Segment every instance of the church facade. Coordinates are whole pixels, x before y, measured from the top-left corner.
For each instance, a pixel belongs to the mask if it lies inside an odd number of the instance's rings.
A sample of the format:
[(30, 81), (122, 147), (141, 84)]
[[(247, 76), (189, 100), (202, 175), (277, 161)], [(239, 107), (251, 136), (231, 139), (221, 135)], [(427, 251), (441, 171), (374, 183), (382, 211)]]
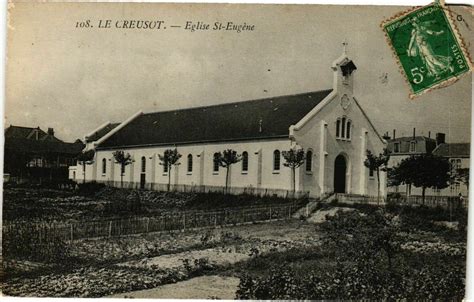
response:
[[(216, 153), (230, 148), (242, 155), (242, 160), (231, 166), (229, 173), (229, 192), (284, 195), (293, 190), (292, 170), (286, 166), (281, 152), (294, 148), (303, 148), (305, 152), (305, 163), (295, 171), (295, 191), (317, 197), (335, 192), (373, 196), (377, 196), (377, 179), (373, 172), (364, 166), (367, 149), (377, 154), (381, 153), (386, 144), (375, 128), (362, 108), (353, 92), (354, 76), (357, 68), (345, 53), (331, 65), (333, 76), (333, 88), (327, 90), (212, 106), (150, 113), (138, 112), (123, 122), (106, 131), (87, 147), (96, 149), (94, 163), (86, 166), (86, 171), (80, 166), (70, 167), (70, 175), (85, 175), (86, 181), (95, 181), (117, 186), (161, 190), (165, 190), (170, 177), (172, 187), (176, 190), (220, 191), (225, 185), (226, 170), (217, 165), (214, 159)], [(159, 157), (165, 150), (175, 148), (182, 155), (177, 166), (172, 166), (171, 175), (160, 163)], [(118, 150), (131, 154), (134, 161), (123, 170), (114, 160), (113, 152)], [(385, 194), (386, 175), (381, 173), (381, 191)]]

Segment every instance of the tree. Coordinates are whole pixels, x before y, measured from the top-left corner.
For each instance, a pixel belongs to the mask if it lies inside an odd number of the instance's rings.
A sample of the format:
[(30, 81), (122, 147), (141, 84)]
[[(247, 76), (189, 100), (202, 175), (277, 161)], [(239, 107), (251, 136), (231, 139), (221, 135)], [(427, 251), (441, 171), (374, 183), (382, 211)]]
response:
[(447, 187), (451, 179), (450, 174), (451, 167), (447, 159), (430, 154), (422, 154), (420, 155), (413, 155), (402, 160), (399, 165), (394, 168), (393, 175), (396, 175), (401, 183), (413, 185), (422, 188), (422, 200), (424, 204), (426, 188), (433, 188), (442, 189)]
[(166, 167), (166, 171), (168, 171), (168, 182), (167, 189), (168, 193), (170, 191), (171, 177), (171, 170), (173, 165), (180, 165), (180, 163), (178, 162), (182, 155), (177, 151), (177, 147), (173, 149), (169, 149), (165, 150), (163, 155), (158, 154), (158, 156), (160, 160), (160, 165), (162, 165)]
[(372, 171), (375, 171), (377, 176), (377, 202), (379, 202), (380, 196), (380, 171), (387, 171), (387, 168), (388, 162), (390, 158), (390, 153), (388, 149), (384, 148), (382, 153), (381, 153), (377, 156), (375, 155), (369, 150), (366, 151), (366, 158), (364, 162), (364, 165)]
[(128, 153), (125, 154), (124, 151), (118, 150), (114, 152), (113, 151), (113, 155), (115, 162), (116, 163), (120, 165), (121, 186), (122, 189), (123, 187), (123, 178), (125, 170), (125, 167), (133, 162), (133, 161), (130, 154)]
[(293, 148), (287, 151), (282, 151), (282, 155), (285, 160), (284, 166), (291, 168), (292, 172), (292, 188), (294, 194), (296, 190), (296, 168), (300, 167), (305, 161), (305, 153), (303, 149), (293, 149)]
[(469, 168), (461, 168), (457, 169), (452, 177), (452, 182), (457, 183), (462, 183), (467, 186), (467, 190), (469, 190), (469, 175), (470, 171)]
[(241, 155), (236, 153), (238, 152), (232, 149), (227, 149), (222, 152), (218, 152), (216, 158), (220, 167), (226, 168), (225, 187), (225, 192), (227, 193), (228, 188), (229, 176), (229, 170), (230, 166), (240, 161), (241, 159)]
[(83, 183), (87, 182), (86, 181), (86, 165), (89, 165), (94, 163), (94, 160), (95, 152), (92, 148), (91, 150), (84, 151), (79, 154), (76, 158), (77, 160), (81, 165), (83, 169)]

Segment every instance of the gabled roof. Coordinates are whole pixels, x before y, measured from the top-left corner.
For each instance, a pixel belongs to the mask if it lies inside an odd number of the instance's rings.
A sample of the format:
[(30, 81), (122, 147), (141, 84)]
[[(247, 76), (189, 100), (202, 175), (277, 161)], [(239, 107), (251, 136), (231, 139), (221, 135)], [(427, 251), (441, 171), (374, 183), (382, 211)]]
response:
[(27, 153), (34, 154), (63, 154), (76, 155), (80, 153), (84, 147), (84, 145), (81, 141), (77, 141), (73, 143), (67, 143), (60, 141), (45, 141), (14, 137), (6, 137), (5, 140), (5, 147), (4, 147), (6, 151)]
[(433, 154), (444, 157), (470, 157), (470, 144), (468, 143), (443, 143), (436, 147), (436, 148), (433, 152)]
[(86, 142), (92, 142), (97, 141), (108, 133), (120, 124), (121, 123), (109, 123), (107, 125), (93, 133), (93, 134), (86, 137)]
[(149, 113), (140, 115), (100, 144), (97, 149), (115, 148), (154, 145), (170, 145), (191, 143), (279, 138), (289, 137), (289, 127), (295, 124), (324, 99), (332, 90), (321, 91), (240, 102), (170, 111)]
[(39, 133), (38, 134), (38, 140), (45, 141), (52, 141), (61, 142), (61, 140), (60, 140), (53, 135), (51, 135), (47, 133), (38, 127), (36, 128), (10, 125), (6, 130), (5, 128), (5, 138), (20, 138), (27, 139), (36, 140), (36, 136), (35, 132)]

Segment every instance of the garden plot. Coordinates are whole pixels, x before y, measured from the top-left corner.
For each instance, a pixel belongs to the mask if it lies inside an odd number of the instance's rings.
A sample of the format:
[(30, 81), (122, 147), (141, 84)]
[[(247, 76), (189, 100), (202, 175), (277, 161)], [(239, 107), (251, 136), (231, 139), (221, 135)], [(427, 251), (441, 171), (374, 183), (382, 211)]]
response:
[(307, 221), (316, 224), (324, 222), (327, 220), (326, 217), (331, 217), (335, 215), (338, 211), (342, 211), (344, 212), (351, 211), (355, 210), (353, 208), (339, 207), (332, 207), (334, 208), (322, 209), (321, 209), (313, 213), (308, 217)]
[(171, 299), (223, 299), (228, 300), (235, 299), (235, 295), (239, 282), (239, 278), (222, 276), (202, 276), (173, 284), (169, 284), (157, 287), (157, 288), (132, 292), (113, 295), (107, 297), (114, 298), (136, 298)]

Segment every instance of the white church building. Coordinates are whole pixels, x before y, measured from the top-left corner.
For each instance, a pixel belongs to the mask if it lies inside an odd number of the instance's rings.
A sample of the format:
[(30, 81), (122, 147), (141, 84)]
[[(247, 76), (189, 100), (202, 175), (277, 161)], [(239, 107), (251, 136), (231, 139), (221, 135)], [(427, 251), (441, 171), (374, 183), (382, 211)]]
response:
[[(381, 153), (386, 144), (360, 105), (353, 91), (354, 76), (357, 68), (345, 53), (332, 63), (333, 87), (326, 90), (202, 107), (149, 113), (138, 112), (118, 125), (108, 123), (90, 133), (87, 148), (96, 149), (94, 163), (86, 166), (85, 172), (81, 165), (70, 167), (70, 177), (81, 183), (84, 174), (87, 181), (96, 181), (119, 187), (121, 183), (121, 167), (114, 161), (113, 152), (119, 149), (131, 155), (134, 161), (126, 167), (123, 176), (123, 187), (165, 190), (168, 183), (168, 173), (160, 163), (158, 155), (162, 155), (166, 149), (177, 149), (182, 156), (179, 164), (171, 169), (171, 184), (173, 189), (183, 191), (220, 191), (225, 185), (226, 170), (214, 163), (215, 153), (231, 148), (242, 155), (242, 160), (231, 166), (229, 174), (229, 193), (277, 194), (281, 196), (292, 192), (293, 184), (291, 168), (285, 167), (282, 152), (291, 148), (303, 148), (306, 153), (305, 163), (296, 170), (295, 188), (297, 192), (319, 197), (333, 192), (373, 196), (377, 196), (377, 179), (373, 172), (364, 166), (367, 149), (377, 154)], [(385, 194), (386, 175), (381, 173), (381, 191)]]

